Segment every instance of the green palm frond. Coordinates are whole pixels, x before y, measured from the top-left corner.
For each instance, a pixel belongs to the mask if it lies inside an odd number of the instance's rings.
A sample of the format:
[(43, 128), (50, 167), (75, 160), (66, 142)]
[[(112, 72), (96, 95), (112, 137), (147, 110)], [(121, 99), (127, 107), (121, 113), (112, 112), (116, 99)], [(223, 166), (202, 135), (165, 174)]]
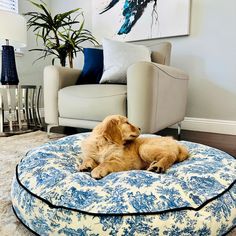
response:
[(45, 59), (48, 55), (53, 55), (55, 56), (52, 61), (53, 64), (56, 58), (60, 59), (60, 61), (64, 63), (67, 56), (72, 59), (76, 56), (78, 52), (83, 52), (83, 48), (80, 44), (86, 41), (90, 42), (94, 45), (98, 44), (95, 38), (90, 31), (84, 29), (84, 16), (81, 8), (77, 8), (66, 12), (57, 14), (53, 17), (50, 11), (46, 4), (41, 0), (28, 0), (36, 9), (36, 11), (30, 11), (24, 14), (27, 18), (28, 16), (27, 25), (28, 29), (32, 29), (35, 34), (37, 44), (41, 39), (44, 45), (42, 49), (32, 49), (29, 51), (39, 51), (44, 54), (36, 60)]

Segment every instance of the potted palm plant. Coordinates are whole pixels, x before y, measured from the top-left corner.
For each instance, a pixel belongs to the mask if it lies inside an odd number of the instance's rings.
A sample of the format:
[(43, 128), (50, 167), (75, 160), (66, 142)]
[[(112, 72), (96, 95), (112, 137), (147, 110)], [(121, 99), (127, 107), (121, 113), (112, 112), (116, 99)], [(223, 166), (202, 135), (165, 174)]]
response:
[(57, 14), (53, 16), (46, 4), (42, 1), (39, 3), (29, 0), (32, 4), (36, 7), (37, 11), (31, 11), (23, 14), (28, 17), (27, 23), (28, 29), (32, 28), (35, 33), (37, 43), (40, 38), (43, 42), (44, 47), (31, 49), (28, 51), (39, 51), (43, 53), (37, 60), (41, 59), (45, 59), (48, 55), (53, 55), (52, 64), (54, 64), (55, 59), (59, 59), (61, 66), (65, 66), (67, 57), (69, 60), (69, 64), (72, 69), (73, 65), (73, 60), (76, 56), (78, 52), (83, 52), (83, 48), (80, 43), (87, 41), (94, 45), (98, 44), (95, 38), (89, 30), (84, 29), (84, 16), (81, 8), (77, 8), (73, 10), (63, 13)]

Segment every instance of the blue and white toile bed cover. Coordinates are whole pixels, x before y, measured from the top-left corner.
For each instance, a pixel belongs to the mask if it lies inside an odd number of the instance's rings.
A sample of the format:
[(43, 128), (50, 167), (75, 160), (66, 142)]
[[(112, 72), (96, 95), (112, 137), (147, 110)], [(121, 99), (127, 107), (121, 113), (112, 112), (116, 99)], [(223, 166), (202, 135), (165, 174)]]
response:
[(183, 162), (175, 164), (164, 174), (158, 174), (146, 171), (134, 171), (113, 173), (100, 180), (91, 179), (90, 173), (84, 173), (78, 172), (78, 166), (81, 162), (80, 143), (89, 133), (84, 133), (67, 137), (51, 142), (29, 151), (16, 168), (16, 176), (13, 181), (12, 188), (12, 196), (13, 210), (22, 223), (34, 232), (40, 235), (163, 235), (223, 235), (236, 226), (236, 160), (231, 156), (217, 149), (195, 143), (181, 141), (190, 151), (190, 158)]

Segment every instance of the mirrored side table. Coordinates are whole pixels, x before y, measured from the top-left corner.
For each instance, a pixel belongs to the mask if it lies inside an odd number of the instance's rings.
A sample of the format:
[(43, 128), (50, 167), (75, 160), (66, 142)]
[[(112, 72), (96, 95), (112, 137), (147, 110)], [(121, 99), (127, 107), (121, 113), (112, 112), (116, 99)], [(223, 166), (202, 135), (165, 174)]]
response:
[(42, 128), (42, 123), (40, 114), (39, 109), (39, 103), (42, 89), (41, 86), (38, 87), (34, 85), (0, 85), (0, 136), (6, 136), (15, 134), (19, 134), (36, 130)]

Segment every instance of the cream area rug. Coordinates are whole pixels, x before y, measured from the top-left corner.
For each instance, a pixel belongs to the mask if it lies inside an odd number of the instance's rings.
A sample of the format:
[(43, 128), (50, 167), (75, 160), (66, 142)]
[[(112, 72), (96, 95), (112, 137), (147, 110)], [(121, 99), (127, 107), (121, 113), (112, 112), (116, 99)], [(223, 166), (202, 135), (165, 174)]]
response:
[[(51, 138), (53, 139), (48, 139), (46, 133), (41, 131), (40, 131), (30, 133), (8, 137), (0, 137), (0, 236), (31, 236), (35, 235), (29, 231), (18, 221), (13, 212), (11, 206), (11, 201), (10, 192), (11, 184), (13, 177), (15, 173), (15, 167), (29, 149), (33, 148), (52, 140), (63, 136), (54, 134)], [(226, 236), (236, 236), (236, 228), (231, 232)]]
[(62, 138), (62, 135), (53, 134), (50, 140), (47, 136), (46, 132), (40, 131), (29, 133), (7, 137), (0, 137), (0, 236), (29, 236), (34, 235), (26, 229), (17, 219), (14, 214), (11, 207), (11, 201), (10, 192), (11, 184), (13, 177), (15, 173), (15, 168), (18, 163), (26, 153), (30, 149), (38, 146), (54, 139)]

